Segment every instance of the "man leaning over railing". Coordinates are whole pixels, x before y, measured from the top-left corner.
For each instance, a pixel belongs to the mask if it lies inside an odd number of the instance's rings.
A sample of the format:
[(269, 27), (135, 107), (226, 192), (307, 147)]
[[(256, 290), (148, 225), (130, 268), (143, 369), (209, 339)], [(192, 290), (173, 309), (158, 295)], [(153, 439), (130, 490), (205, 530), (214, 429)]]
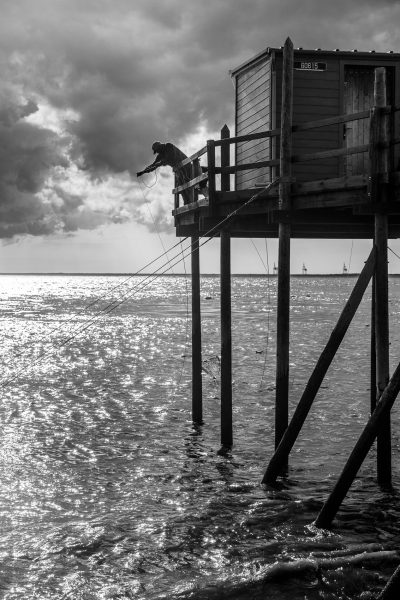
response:
[[(149, 173), (162, 166), (171, 166), (176, 175), (176, 185), (179, 186), (188, 182), (202, 173), (202, 172), (197, 160), (194, 164), (194, 172), (192, 175), (191, 163), (177, 169), (178, 165), (188, 157), (177, 147), (171, 143), (162, 143), (157, 141), (152, 144), (153, 153), (157, 155), (153, 163), (137, 173), (137, 178), (146, 173)], [(185, 204), (191, 203), (191, 196), (190, 189), (186, 189), (181, 192)], [(200, 191), (206, 196), (206, 182), (202, 182)]]

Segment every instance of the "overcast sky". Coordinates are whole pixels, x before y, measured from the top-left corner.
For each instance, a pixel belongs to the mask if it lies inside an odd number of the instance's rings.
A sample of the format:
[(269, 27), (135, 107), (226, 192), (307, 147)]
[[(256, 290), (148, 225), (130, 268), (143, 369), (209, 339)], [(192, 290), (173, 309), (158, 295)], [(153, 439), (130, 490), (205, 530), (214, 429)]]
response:
[[(44, 272), (134, 272), (176, 242), (172, 221), (171, 175), (167, 167), (138, 181), (135, 173), (153, 160), (150, 146), (154, 140), (171, 140), (188, 153), (198, 150), (209, 138), (216, 137), (224, 122), (233, 128), (234, 92), (228, 71), (268, 46), (281, 46), (289, 35), (296, 46), (386, 51), (400, 51), (400, 1), (302, 0), (2, 0), (0, 27), (0, 204), (1, 272)], [(340, 272), (344, 262), (359, 271), (370, 249), (371, 241), (307, 241), (293, 241), (292, 271), (299, 272), (304, 261), (310, 272)], [(233, 270), (237, 272), (262, 272), (266, 270), (250, 239), (233, 242)], [(202, 249), (202, 272), (218, 272), (218, 242), (212, 242)], [(267, 252), (271, 268), (276, 258), (276, 241), (256, 242), (265, 265)], [(400, 260), (391, 255), (390, 271), (400, 272)], [(400, 243), (392, 241), (391, 247), (400, 255)]]

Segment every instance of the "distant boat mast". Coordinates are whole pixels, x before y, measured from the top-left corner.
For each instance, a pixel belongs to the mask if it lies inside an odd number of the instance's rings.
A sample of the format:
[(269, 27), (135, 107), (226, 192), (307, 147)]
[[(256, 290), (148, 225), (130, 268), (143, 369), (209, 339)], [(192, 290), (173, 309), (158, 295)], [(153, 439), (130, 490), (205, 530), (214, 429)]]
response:
[(348, 270), (345, 263), (343, 263), (343, 273), (342, 271), (343, 275), (344, 275), (348, 273)]
[(304, 263), (303, 262), (302, 270), (302, 274), (305, 275), (307, 274), (307, 269)]

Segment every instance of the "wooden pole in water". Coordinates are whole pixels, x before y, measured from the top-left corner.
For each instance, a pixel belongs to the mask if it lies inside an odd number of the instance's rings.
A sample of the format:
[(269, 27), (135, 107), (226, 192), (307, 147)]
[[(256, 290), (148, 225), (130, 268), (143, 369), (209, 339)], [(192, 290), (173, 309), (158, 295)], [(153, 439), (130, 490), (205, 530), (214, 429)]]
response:
[[(221, 443), (223, 449), (228, 449), (232, 447), (233, 441), (232, 394), (232, 346), (231, 323), (231, 244), (230, 233), (226, 231), (221, 231), (220, 238), (220, 251), (221, 305), (221, 417)], [(227, 144), (221, 146), (221, 167), (229, 166), (230, 162), (230, 146)], [(230, 174), (222, 174), (221, 179), (221, 191), (227, 191), (230, 189)], [(225, 125), (221, 131), (221, 139), (230, 138), (230, 133), (229, 128)]]
[(231, 331), (231, 288), (230, 233), (225, 231), (221, 231), (220, 238), (220, 253), (221, 303), (221, 443), (223, 448), (231, 448), (233, 443), (232, 408), (232, 354)]
[(356, 283), (333, 331), (311, 375), (301, 398), (290, 422), (268, 466), (262, 482), (270, 485), (274, 483), (277, 477), (287, 463), (288, 456), (299, 434), (322, 382), (329, 367), (359, 306), (375, 268), (375, 249), (373, 248)]
[[(376, 350), (376, 392), (378, 400), (389, 380), (389, 328), (388, 305), (388, 219), (386, 211), (388, 177), (389, 167), (389, 116), (383, 112), (387, 102), (386, 91), (386, 72), (384, 67), (375, 69), (374, 97), (374, 107), (371, 112), (370, 143), (370, 153), (371, 201), (375, 208), (375, 231), (374, 240), (377, 251), (375, 297), (375, 328)], [(379, 484), (385, 486), (391, 486), (391, 436), (390, 413), (388, 413), (377, 439), (377, 476)]]
[[(388, 311), (388, 278), (387, 255), (387, 240), (388, 232), (387, 215), (375, 215), (375, 241), (378, 252), (376, 270), (375, 304), (376, 305), (375, 328), (376, 332), (377, 398), (381, 395), (389, 379), (389, 334)], [(391, 486), (391, 434), (390, 413), (388, 413), (377, 438), (377, 478), (380, 485)]]
[(385, 587), (379, 595), (376, 600), (398, 600), (400, 596), (400, 566), (398, 566), (390, 578)]
[(200, 276), (199, 237), (194, 235), (191, 239), (191, 261), (192, 283), (192, 418), (194, 423), (199, 424), (203, 423), (202, 404), (202, 359), (201, 336), (201, 319), (200, 296)]
[[(276, 387), (275, 418), (275, 447), (277, 447), (288, 425), (289, 379), (289, 325), (290, 303), (290, 249), (291, 227), (287, 216), (279, 221), (279, 235), (277, 297), (277, 314)], [(280, 176), (282, 181), (279, 186), (279, 210), (288, 212), (290, 207), (292, 139), (293, 73), (293, 45), (289, 37), (284, 44), (283, 59), (283, 70), (282, 93), (280, 155)]]
[(315, 523), (317, 527), (325, 528), (329, 527), (358, 472), (383, 424), (386, 420), (400, 390), (400, 362), (389, 383), (380, 398), (375, 409), (354, 448), (333, 490), (328, 499), (325, 503)]
[(375, 272), (372, 278), (371, 307), (371, 329), (370, 356), (371, 360), (370, 381), (370, 410), (371, 414), (375, 410), (377, 398), (376, 389), (376, 340), (375, 329), (376, 323), (375, 314), (376, 308), (375, 303), (376, 285)]

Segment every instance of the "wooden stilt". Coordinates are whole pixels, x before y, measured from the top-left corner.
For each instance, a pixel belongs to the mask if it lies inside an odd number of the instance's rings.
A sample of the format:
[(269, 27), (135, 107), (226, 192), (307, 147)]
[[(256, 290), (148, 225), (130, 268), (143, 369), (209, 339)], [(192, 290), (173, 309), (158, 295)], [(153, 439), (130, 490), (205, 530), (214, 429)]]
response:
[(287, 463), (288, 456), (299, 434), (326, 373), (358, 308), (375, 268), (375, 249), (373, 248), (366, 263), (331, 335), (313, 371), (288, 427), (285, 432), (269, 464), (262, 482), (270, 485), (274, 483), (277, 477)]
[[(233, 440), (232, 407), (232, 353), (231, 330), (231, 244), (229, 233), (222, 231), (220, 238), (220, 245), (221, 259), (220, 263), (221, 283), (221, 437), (222, 450), (232, 448)], [(222, 145), (221, 150), (221, 167), (227, 167), (230, 163), (230, 145)], [(221, 190), (226, 191), (230, 190), (230, 176), (228, 172), (221, 175)], [(226, 124), (221, 130), (221, 139), (225, 139), (230, 137), (230, 131)]]
[(316, 520), (317, 527), (326, 528), (330, 526), (335, 515), (347, 493), (370, 449), (376, 437), (388, 415), (400, 390), (400, 363), (396, 369), (388, 385), (382, 394), (378, 403), (366, 426), (354, 448), (333, 490)]
[(230, 233), (222, 231), (220, 235), (220, 250), (221, 254), (220, 259), (221, 295), (221, 443), (223, 448), (231, 448), (233, 443), (232, 412), (232, 354), (231, 331), (231, 284), (230, 243)]
[[(376, 331), (377, 398), (379, 398), (386, 386), (389, 379), (389, 332), (388, 309), (388, 278), (387, 255), (387, 244), (388, 228), (386, 215), (375, 214), (375, 240), (377, 251), (375, 303), (376, 309), (375, 313)], [(377, 477), (379, 485), (391, 486), (391, 436), (390, 413), (388, 413), (377, 439)]]
[[(374, 95), (374, 107), (371, 112), (370, 143), (370, 181), (371, 201), (375, 208), (375, 245), (377, 250), (375, 298), (375, 328), (376, 350), (376, 387), (377, 399), (381, 395), (389, 380), (389, 329), (388, 306), (388, 258), (387, 254), (388, 234), (388, 219), (385, 211), (387, 199), (387, 182), (389, 167), (389, 117), (384, 111), (387, 102), (386, 91), (386, 73), (385, 68), (376, 68), (375, 72)], [(390, 414), (388, 414), (377, 439), (377, 477), (380, 485), (391, 486), (391, 437)]]
[(287, 427), (288, 423), (289, 383), (289, 327), (290, 305), (290, 224), (279, 223), (279, 254), (277, 293), (277, 339), (276, 362), (276, 393), (275, 416), (275, 448), (277, 448)]
[[(281, 218), (279, 225), (279, 236), (277, 298), (277, 343), (275, 429), (275, 447), (277, 447), (287, 427), (288, 421), (289, 367), (289, 316), (290, 294), (290, 248), (291, 226), (287, 219)], [(292, 111), (293, 89), (293, 45), (289, 37), (285, 43), (283, 57), (282, 103), (281, 118), (280, 167), (279, 210), (287, 212), (290, 208), (291, 172), (292, 138)]]
[(200, 297), (200, 268), (199, 245), (199, 237), (191, 237), (191, 259), (192, 281), (192, 416), (193, 422), (200, 424), (203, 422), (202, 406), (202, 360), (201, 337), (201, 320)]
[(372, 414), (375, 409), (376, 405), (376, 360), (376, 352), (375, 319), (375, 313), (376, 309), (375, 304), (375, 296), (376, 284), (375, 273), (372, 278), (371, 306), (371, 342), (370, 349), (371, 358), (370, 381), (370, 410)]
[(385, 587), (379, 595), (376, 600), (398, 600), (400, 596), (400, 565), (395, 571), (389, 580)]

